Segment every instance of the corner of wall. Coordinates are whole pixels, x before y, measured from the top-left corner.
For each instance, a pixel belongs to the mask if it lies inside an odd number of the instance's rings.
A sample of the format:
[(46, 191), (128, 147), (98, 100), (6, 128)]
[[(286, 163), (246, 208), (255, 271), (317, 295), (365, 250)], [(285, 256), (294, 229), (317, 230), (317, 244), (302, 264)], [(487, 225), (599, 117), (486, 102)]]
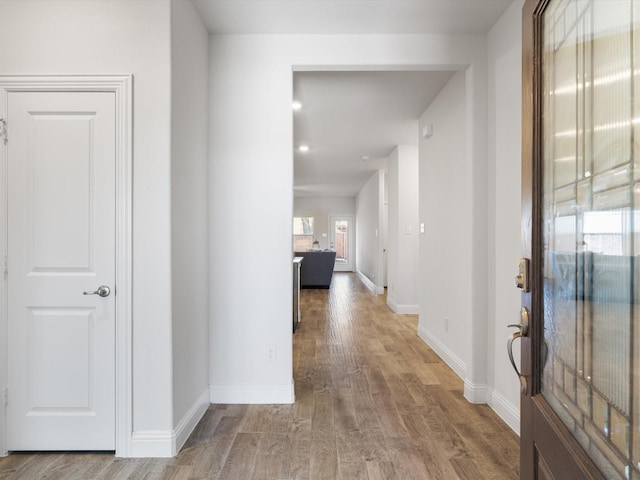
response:
[(415, 314), (415, 315), (419, 314), (419, 305), (414, 305), (398, 304), (392, 296), (387, 296), (387, 304), (392, 311), (397, 314)]
[(206, 412), (210, 404), (209, 399), (209, 392), (207, 388), (200, 396), (181, 420), (173, 431), (143, 431), (133, 432), (131, 439), (131, 448), (128, 457), (135, 458), (165, 458), (174, 457), (180, 451), (195, 428)]
[(490, 396), (491, 392), (489, 385), (485, 384), (476, 384), (472, 383), (470, 379), (464, 379), (464, 396), (470, 403), (475, 404), (489, 404), (488, 400)]
[(208, 387), (202, 393), (178, 424), (174, 432), (175, 443), (174, 447), (176, 454), (180, 451), (195, 428), (206, 412), (210, 404)]

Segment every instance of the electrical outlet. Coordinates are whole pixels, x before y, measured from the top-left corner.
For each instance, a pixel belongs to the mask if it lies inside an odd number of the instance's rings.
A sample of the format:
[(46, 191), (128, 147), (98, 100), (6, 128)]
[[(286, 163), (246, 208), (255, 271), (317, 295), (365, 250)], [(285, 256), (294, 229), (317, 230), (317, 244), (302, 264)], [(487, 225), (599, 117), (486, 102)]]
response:
[(444, 329), (447, 333), (449, 330), (449, 320), (450, 319), (446, 318), (444, 320)]
[(276, 354), (276, 349), (275, 345), (269, 344), (267, 345), (266, 346), (266, 357), (267, 361), (271, 362), (275, 360)]

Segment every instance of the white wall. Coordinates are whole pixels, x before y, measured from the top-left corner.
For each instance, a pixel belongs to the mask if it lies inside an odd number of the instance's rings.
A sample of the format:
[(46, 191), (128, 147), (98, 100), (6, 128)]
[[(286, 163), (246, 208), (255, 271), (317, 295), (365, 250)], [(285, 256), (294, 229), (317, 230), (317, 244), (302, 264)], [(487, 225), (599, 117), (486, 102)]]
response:
[[(487, 37), (488, 79), (488, 161), (486, 170), (469, 161), (469, 113), (463, 97), (469, 94), (468, 81), (458, 72), (421, 117), (419, 130), (429, 123), (433, 124), (433, 137), (420, 141), (420, 221), (426, 223), (426, 234), (420, 236), (421, 281), (419, 334), (438, 351), (465, 381), (465, 396), (472, 401), (486, 401), (515, 431), (519, 431), (519, 395), (518, 382), (506, 356), (507, 324), (517, 322), (521, 298), (513, 284), (520, 247), (520, 220), (521, 36), (521, 0), (515, 0)], [(483, 364), (485, 372), (477, 371)], [(479, 361), (484, 354), (487, 361)]]
[[(490, 384), (493, 390), (489, 403), (507, 422), (514, 430), (519, 431), (519, 382), (508, 361), (505, 346), (507, 336), (511, 333), (505, 326), (519, 321), (520, 295), (513, 282), (520, 254), (521, 170), (521, 18), (522, 0), (516, 0), (492, 29), (488, 36), (489, 81), (489, 189), (491, 193), (489, 201), (489, 320)], [(519, 344), (513, 349), (519, 355)]]
[(388, 193), (388, 227), (387, 264), (388, 268), (387, 279), (387, 303), (394, 312), (402, 314), (418, 314), (419, 250), (419, 228), (418, 224), (419, 212), (419, 186), (418, 149), (417, 145), (402, 145), (397, 147), (388, 158), (388, 173), (387, 177)]
[(4, 19), (0, 32), (0, 75), (50, 74), (134, 74), (133, 218), (133, 411), (134, 445), (145, 444), (148, 431), (164, 442), (173, 429), (172, 383), (171, 298), (170, 137), (170, 5), (168, 0), (130, 0), (126, 1), (96, 0), (91, 2), (38, 0), (26, 2), (19, 0), (0, 1), (0, 18)]
[(355, 215), (355, 197), (294, 197), (293, 214), (295, 217), (304, 216), (310, 216), (314, 218), (314, 235), (320, 243), (320, 248), (323, 249), (329, 248), (330, 229), (329, 220), (329, 215)]
[(191, 2), (171, 0), (171, 86), (172, 90), (171, 113), (172, 140), (171, 147), (172, 248), (173, 386), (173, 409), (174, 427), (178, 432), (178, 449), (209, 406), (208, 372), (208, 235), (208, 59), (208, 34)]
[(356, 256), (357, 272), (364, 278), (368, 285), (378, 293), (384, 293), (384, 284), (382, 258), (383, 243), (382, 238), (382, 221), (384, 194), (384, 173), (381, 169), (374, 173), (356, 196), (356, 233), (357, 243)]
[(423, 114), (419, 122), (419, 132), (425, 125), (433, 124), (433, 137), (426, 139), (420, 137), (419, 166), (420, 200), (420, 222), (425, 224), (425, 233), (420, 235), (420, 268), (421, 274), (419, 308), (420, 313), (419, 333), (447, 362), (465, 380), (469, 377), (468, 365), (471, 360), (471, 331), (473, 319), (472, 290), (472, 263), (473, 231), (471, 219), (472, 201), (472, 173), (466, 153), (468, 140), (465, 99), (466, 93), (465, 73), (458, 71)]
[[(486, 168), (486, 91), (486, 37), (474, 35), (460, 36), (426, 35), (213, 35), (210, 44), (210, 249), (210, 336), (211, 340), (210, 381), (213, 401), (291, 401), (292, 377), (290, 285), (292, 281), (291, 259), (293, 154), (292, 149), (292, 73), (295, 68), (350, 69), (421, 68), (464, 70), (468, 82), (465, 96), (469, 139), (464, 157), (479, 170)], [(266, 363), (266, 343), (276, 346), (276, 361)], [(479, 207), (487, 204), (481, 192), (474, 192)], [(477, 244), (486, 257), (486, 240), (479, 238)], [(480, 367), (486, 368), (486, 352), (478, 356)], [(487, 277), (480, 264), (473, 271), (474, 275)], [(486, 213), (478, 219), (486, 223)]]

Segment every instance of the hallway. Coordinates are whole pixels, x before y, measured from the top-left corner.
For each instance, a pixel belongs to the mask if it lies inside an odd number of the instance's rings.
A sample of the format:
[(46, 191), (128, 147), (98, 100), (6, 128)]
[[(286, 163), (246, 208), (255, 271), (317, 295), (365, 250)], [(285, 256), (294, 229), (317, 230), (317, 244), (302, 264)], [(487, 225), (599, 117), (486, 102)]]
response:
[(120, 459), (108, 454), (13, 454), (0, 460), (0, 479), (102, 479), (187, 480), (304, 479), (351, 480), (486, 479), (497, 480), (518, 478), (519, 449), (517, 436), (485, 405), (471, 405), (462, 397), (463, 383), (416, 334), (417, 316), (393, 314), (386, 305), (384, 296), (373, 295), (352, 273), (335, 273), (331, 290), (302, 290), (302, 321), (294, 336), (294, 369), (296, 400), (295, 405), (212, 405), (179, 455), (171, 459)]
[[(302, 323), (294, 337), (294, 365), (297, 401), (293, 420), (309, 430), (296, 433), (303, 439), (310, 437), (309, 478), (344, 479), (518, 479), (519, 439), (486, 405), (472, 405), (463, 399), (463, 382), (416, 334), (418, 317), (414, 315), (396, 315), (386, 306), (386, 297), (373, 295), (353, 273), (335, 273), (331, 290), (302, 290)], [(281, 478), (308, 478), (293, 468), (284, 472)], [(303, 472), (305, 460), (301, 459)]]

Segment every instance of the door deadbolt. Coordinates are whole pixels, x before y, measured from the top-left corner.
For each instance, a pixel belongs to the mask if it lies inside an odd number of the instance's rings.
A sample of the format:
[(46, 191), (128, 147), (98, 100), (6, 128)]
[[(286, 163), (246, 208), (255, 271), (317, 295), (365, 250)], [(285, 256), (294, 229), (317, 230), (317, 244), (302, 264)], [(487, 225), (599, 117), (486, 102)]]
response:
[(528, 258), (520, 258), (518, 266), (518, 273), (515, 279), (515, 283), (516, 287), (520, 289), (524, 292), (530, 292), (529, 279), (529, 266), (530, 262)]

